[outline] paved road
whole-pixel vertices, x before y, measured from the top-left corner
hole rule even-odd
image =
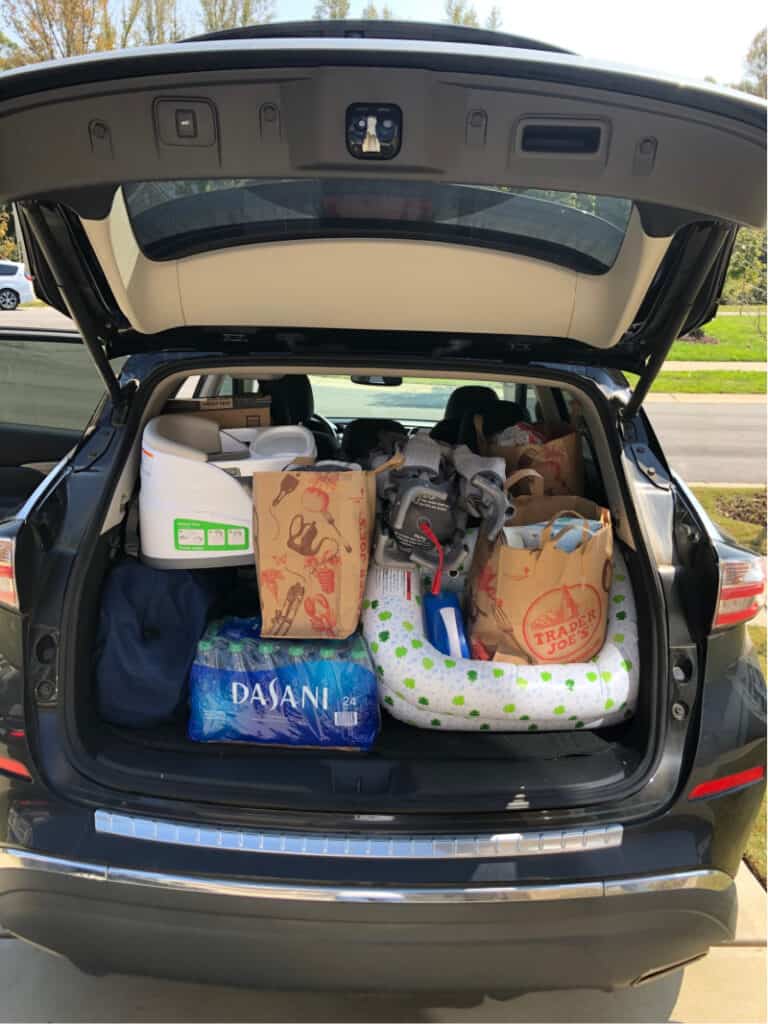
[[[766,401],[732,402],[684,402],[658,397],[647,404],[647,412],[672,467],[690,482],[766,484]]]
[[[49,306],[33,306],[12,311],[0,311],[0,329],[7,328],[20,328],[46,330],[61,329],[66,330],[75,328],[72,321]]]

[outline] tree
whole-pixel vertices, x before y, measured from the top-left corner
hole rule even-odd
[[[501,10],[498,5],[494,4],[491,8],[485,23],[486,28],[493,31],[499,31],[502,27],[503,20]]]
[[[767,60],[766,56],[767,40],[767,31],[764,27],[753,39],[744,62],[745,74],[741,82],[737,83],[734,87],[748,93],[761,97],[765,99],[767,92]]]
[[[128,47],[131,43],[138,18],[142,8],[142,0],[128,0],[121,10],[119,29],[115,26],[115,34],[116,40],[115,45],[122,49]]]
[[[200,13],[204,30],[208,32],[229,29],[255,24],[263,24],[272,20],[275,12],[273,0],[200,0]]]
[[[6,0],[4,9],[7,22],[18,42],[10,43],[12,63],[52,60],[108,49],[114,44],[113,28],[107,0]]]
[[[393,11],[387,3],[383,3],[380,14],[373,0],[369,0],[362,11],[362,18],[368,20],[391,20],[395,17]]]
[[[184,25],[178,11],[177,0],[140,0],[137,15],[135,19],[135,30],[130,34],[132,42],[138,45],[160,45],[177,41],[183,37],[185,33]]]
[[[474,6],[467,0],[445,0],[445,17],[447,22],[457,25],[461,25],[469,27],[479,27],[478,17]]]
[[[740,305],[766,302],[766,229],[741,228],[738,232],[734,246],[723,291],[726,298]]]
[[[317,0],[314,11],[314,18],[322,20],[342,20],[349,17],[350,5],[350,0]]]
[[[13,227],[14,227],[9,204],[2,203],[0,206],[0,258],[14,260],[18,258],[18,252]]]
[[[23,62],[19,54],[19,47],[11,40],[0,31],[0,70],[16,66]]]

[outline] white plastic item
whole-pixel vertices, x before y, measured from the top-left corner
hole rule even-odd
[[[254,472],[279,471],[298,458],[315,460],[317,453],[315,438],[311,431],[304,427],[290,425],[264,429],[250,444],[250,452]]]
[[[306,428],[296,427],[254,428],[222,431],[214,421],[188,414],[170,414],[155,418],[146,425],[142,439],[141,482],[139,497],[140,548],[142,561],[157,568],[184,569],[250,564],[253,560],[252,512],[252,482],[254,473],[273,468],[278,443],[264,438],[274,432],[292,431],[292,450],[282,440],[283,451],[278,468],[314,451],[314,438]],[[250,445],[262,443],[264,449],[254,457]]]

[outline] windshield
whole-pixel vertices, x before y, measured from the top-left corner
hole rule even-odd
[[[310,379],[312,387],[316,412],[336,421],[358,418],[380,417],[399,420],[409,425],[431,425],[443,419],[450,394],[460,387],[479,383],[471,380],[439,380],[415,377],[401,378],[401,383],[394,386],[381,386],[356,383],[349,377],[312,375]],[[504,395],[504,384],[484,381],[481,383],[495,390],[500,398],[514,398],[514,394]],[[510,390],[514,392],[514,385],[509,385]]]
[[[122,187],[138,243],[149,258],[168,259],[226,246],[256,242],[318,237],[402,237],[483,246],[521,253],[591,273],[603,273],[613,265],[623,242],[632,208],[631,200],[578,193],[414,181],[340,178],[336,179],[226,179],[135,183]]]
[[[309,376],[315,413],[339,423],[358,418],[387,418],[399,420],[407,425],[433,425],[444,418],[449,397],[459,387],[478,384],[477,380],[438,379],[423,377],[389,378],[390,384],[362,383],[365,378],[325,374]],[[234,379],[224,374],[217,382],[215,394],[220,396],[257,393],[260,389],[258,380],[244,378]],[[494,390],[500,399],[516,400],[516,385],[483,380],[481,384]],[[193,397],[201,382],[201,377],[192,377],[180,390],[176,397]],[[367,378],[373,382],[383,378]]]

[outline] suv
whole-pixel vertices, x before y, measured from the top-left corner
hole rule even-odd
[[[316,23],[265,27],[184,43],[4,73],[0,143],[16,155],[0,167],[0,200],[14,200],[38,294],[73,319],[106,389],[83,433],[5,426],[19,463],[57,462],[0,522],[0,921],[12,932],[94,971],[138,972],[283,987],[511,991],[580,986],[608,989],[635,984],[686,963],[733,936],[736,914],[734,876],[765,788],[765,687],[746,632],[763,599],[763,562],[722,535],[669,466],[642,405],[674,339],[714,316],[738,225],[764,223],[765,105],[745,95],[591,64],[529,40],[437,26]],[[636,603],[637,699],[607,726],[568,720],[557,730],[451,731],[407,726],[384,712],[381,735],[371,753],[194,743],[174,724],[134,731],[107,723],[99,712],[93,668],[104,583],[115,563],[137,547],[134,513],[144,426],[173,400],[232,400],[268,392],[287,424],[306,424],[331,454],[366,457],[350,421],[394,424],[394,432],[448,424],[501,396],[527,419],[563,420],[581,436],[587,495],[609,510]],[[39,334],[63,395],[69,386],[57,357],[74,336]]]
[[[32,285],[32,279],[26,272],[23,264],[4,260],[0,260],[0,310],[14,310],[22,303],[28,303],[34,301],[35,297]]]

